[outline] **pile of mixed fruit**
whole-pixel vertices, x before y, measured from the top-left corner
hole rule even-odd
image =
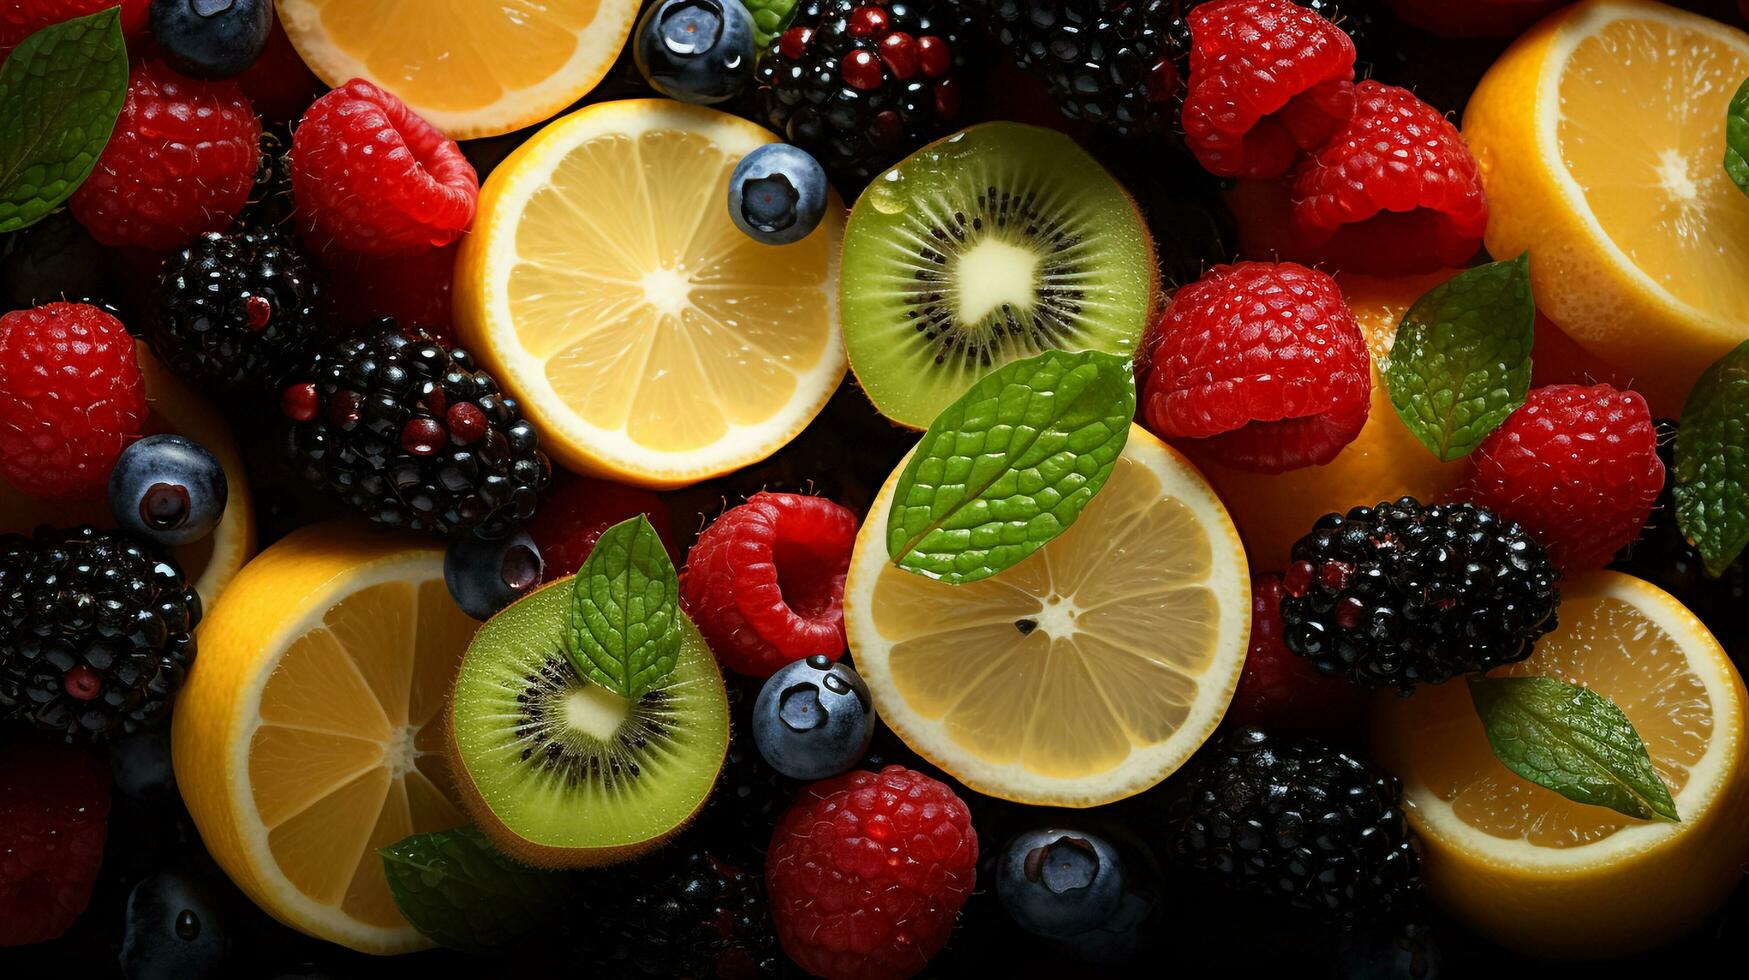
[[[1603,0],[0,0],[0,973],[11,976],[368,978],[432,970],[603,977],[1107,975],[1431,977],[1584,969],[1665,974],[1734,962],[1749,924],[1749,615],[1749,2]]]

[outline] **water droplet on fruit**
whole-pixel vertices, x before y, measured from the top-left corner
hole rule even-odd
[[[193,941],[199,936],[201,928],[200,920],[197,914],[191,910],[184,909],[178,915],[175,921],[174,928],[177,936],[184,941]]]

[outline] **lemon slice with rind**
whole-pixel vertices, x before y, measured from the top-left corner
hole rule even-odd
[[[837,267],[844,211],[833,195],[821,226],[801,242],[779,247],[757,243],[734,227],[726,206],[729,174],[746,153],[777,138],[752,123],[719,111],[662,100],[635,100],[594,105],[550,125],[499,166],[483,189],[478,218],[458,257],[455,312],[461,336],[540,427],[543,447],[571,469],[655,488],[686,485],[758,462],[786,444],[821,410],[847,369],[837,326]]]
[[[1178,768],[1217,728],[1243,667],[1250,626],[1248,569],[1236,530],[1212,490],[1187,461],[1140,427],[1135,426],[1109,480],[1072,526],[1021,563],[978,583],[950,585],[900,570],[889,561],[884,527],[902,464],[882,489],[858,538],[844,593],[848,642],[882,718],[916,751],[978,792],[1025,803],[1089,807],[1128,797],[1153,785]]]

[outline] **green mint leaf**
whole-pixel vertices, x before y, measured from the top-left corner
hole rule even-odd
[[[592,681],[631,701],[659,687],[675,669],[681,642],[677,574],[661,540],[645,516],[641,515],[605,530],[574,579],[565,651],[578,672]]]
[[[379,850],[390,889],[403,916],[421,932],[444,947],[474,952],[490,952],[553,919],[567,897],[567,878],[561,874],[528,868],[495,851],[482,831],[468,826],[411,836]]]
[[[1749,196],[1749,80],[1745,80],[1736,93],[1728,107],[1726,125],[1726,146],[1723,166],[1733,181],[1745,194]]]
[[[1016,564],[1070,526],[1108,478],[1126,442],[1136,403],[1134,372],[1128,360],[1110,353],[1049,351],[1029,359],[1013,362],[984,377],[933,421],[901,475],[887,524],[888,555],[902,569],[953,584],[982,580]]]
[[[1411,307],[1399,325],[1384,374],[1393,407],[1409,430],[1443,462],[1469,454],[1524,401],[1529,388],[1535,310],[1530,287],[1527,256],[1473,268],[1430,290]]]
[[[1682,412],[1675,446],[1673,491],[1679,528],[1699,551],[1710,575],[1719,576],[1737,559],[1749,542],[1749,342],[1744,342],[1708,368],[1690,392]]]
[[[0,234],[33,225],[65,201],[88,177],[111,134],[126,97],[129,73],[126,50],[119,24],[119,8],[114,7],[44,28],[28,37],[0,64]]]
[[[1635,819],[1679,821],[1673,799],[1656,773],[1642,741],[1630,721],[1613,702],[1589,689],[1548,677],[1471,678],[1468,687],[1495,756],[1513,773],[1579,803],[1607,807]]]
[[[794,18],[800,0],[741,0],[742,5],[751,13],[755,28],[756,49],[763,55],[774,41],[787,30]]]

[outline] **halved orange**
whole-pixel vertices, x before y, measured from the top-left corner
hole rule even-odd
[[[443,549],[420,540],[379,533],[347,523],[304,528],[267,550],[245,568],[203,623],[197,659],[175,705],[172,754],[179,787],[209,852],[238,886],[274,917],[308,934],[369,953],[399,953],[430,945],[397,911],[376,849],[410,835],[468,823],[453,797],[444,752],[442,703],[476,624],[456,607],[443,582]]]

